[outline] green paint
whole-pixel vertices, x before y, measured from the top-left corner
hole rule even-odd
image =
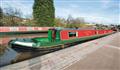
[[[49,29],[48,32],[48,39],[51,43],[52,41],[52,30]]]
[[[56,41],[55,39],[56,42],[60,41],[60,30],[57,30],[56,35]]]
[[[79,41],[81,42],[82,41],[93,39],[101,37],[108,35],[109,34],[104,35],[98,35],[86,37],[73,39],[69,40],[64,40],[51,42],[48,41],[44,42],[46,41],[43,42],[42,40],[40,45],[39,48],[43,48],[52,47],[52,46],[64,44],[71,43]]]
[[[39,37],[31,39],[35,42],[49,42],[48,38],[46,37],[40,37],[38,38]]]
[[[54,29],[49,29],[48,32],[48,40],[51,42],[58,41],[56,42],[60,41],[60,30]],[[55,31],[55,41],[53,37],[52,39],[52,33],[53,35]]]

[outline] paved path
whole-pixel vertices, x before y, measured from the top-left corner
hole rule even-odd
[[[111,37],[108,37],[112,39],[102,47],[100,48],[88,55],[83,59],[82,59],[75,63],[70,66],[67,67],[63,70],[120,70],[120,33],[116,33],[118,34],[111,35]],[[104,42],[106,41],[104,40],[100,40]],[[97,47],[100,45],[96,46]]]

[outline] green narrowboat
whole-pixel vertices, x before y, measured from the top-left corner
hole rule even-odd
[[[72,29],[59,29],[55,28],[57,29],[49,29],[48,32],[48,37],[40,37],[32,38],[16,39],[12,40],[9,42],[9,46],[10,46],[14,49],[21,50],[21,49],[26,51],[30,50],[28,51],[33,50],[40,50],[38,51],[47,50],[52,50],[57,49],[64,48],[64,45],[67,44],[73,43],[75,42],[88,40],[93,39],[107,35],[111,33],[113,31],[108,30],[110,31],[105,31],[101,34],[100,35],[98,30],[88,30]]]

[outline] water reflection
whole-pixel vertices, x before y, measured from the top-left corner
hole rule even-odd
[[[12,48],[7,48],[4,53],[4,55],[3,53],[0,57],[0,66],[7,65],[5,64],[10,64],[12,60],[14,60],[17,55],[17,52],[11,49]]]
[[[0,57],[0,67],[11,64],[19,62],[25,60],[38,56],[40,56],[48,53],[51,51],[43,51],[45,52],[41,51],[39,51],[35,52],[37,51],[25,52],[19,52],[21,51],[18,52],[10,48],[7,48],[4,53],[4,55],[3,53]]]

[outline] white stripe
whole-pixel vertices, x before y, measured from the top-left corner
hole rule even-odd
[[[32,47],[34,43],[30,42],[26,43],[27,42],[22,42],[16,41],[15,44],[26,46],[28,46]]]

